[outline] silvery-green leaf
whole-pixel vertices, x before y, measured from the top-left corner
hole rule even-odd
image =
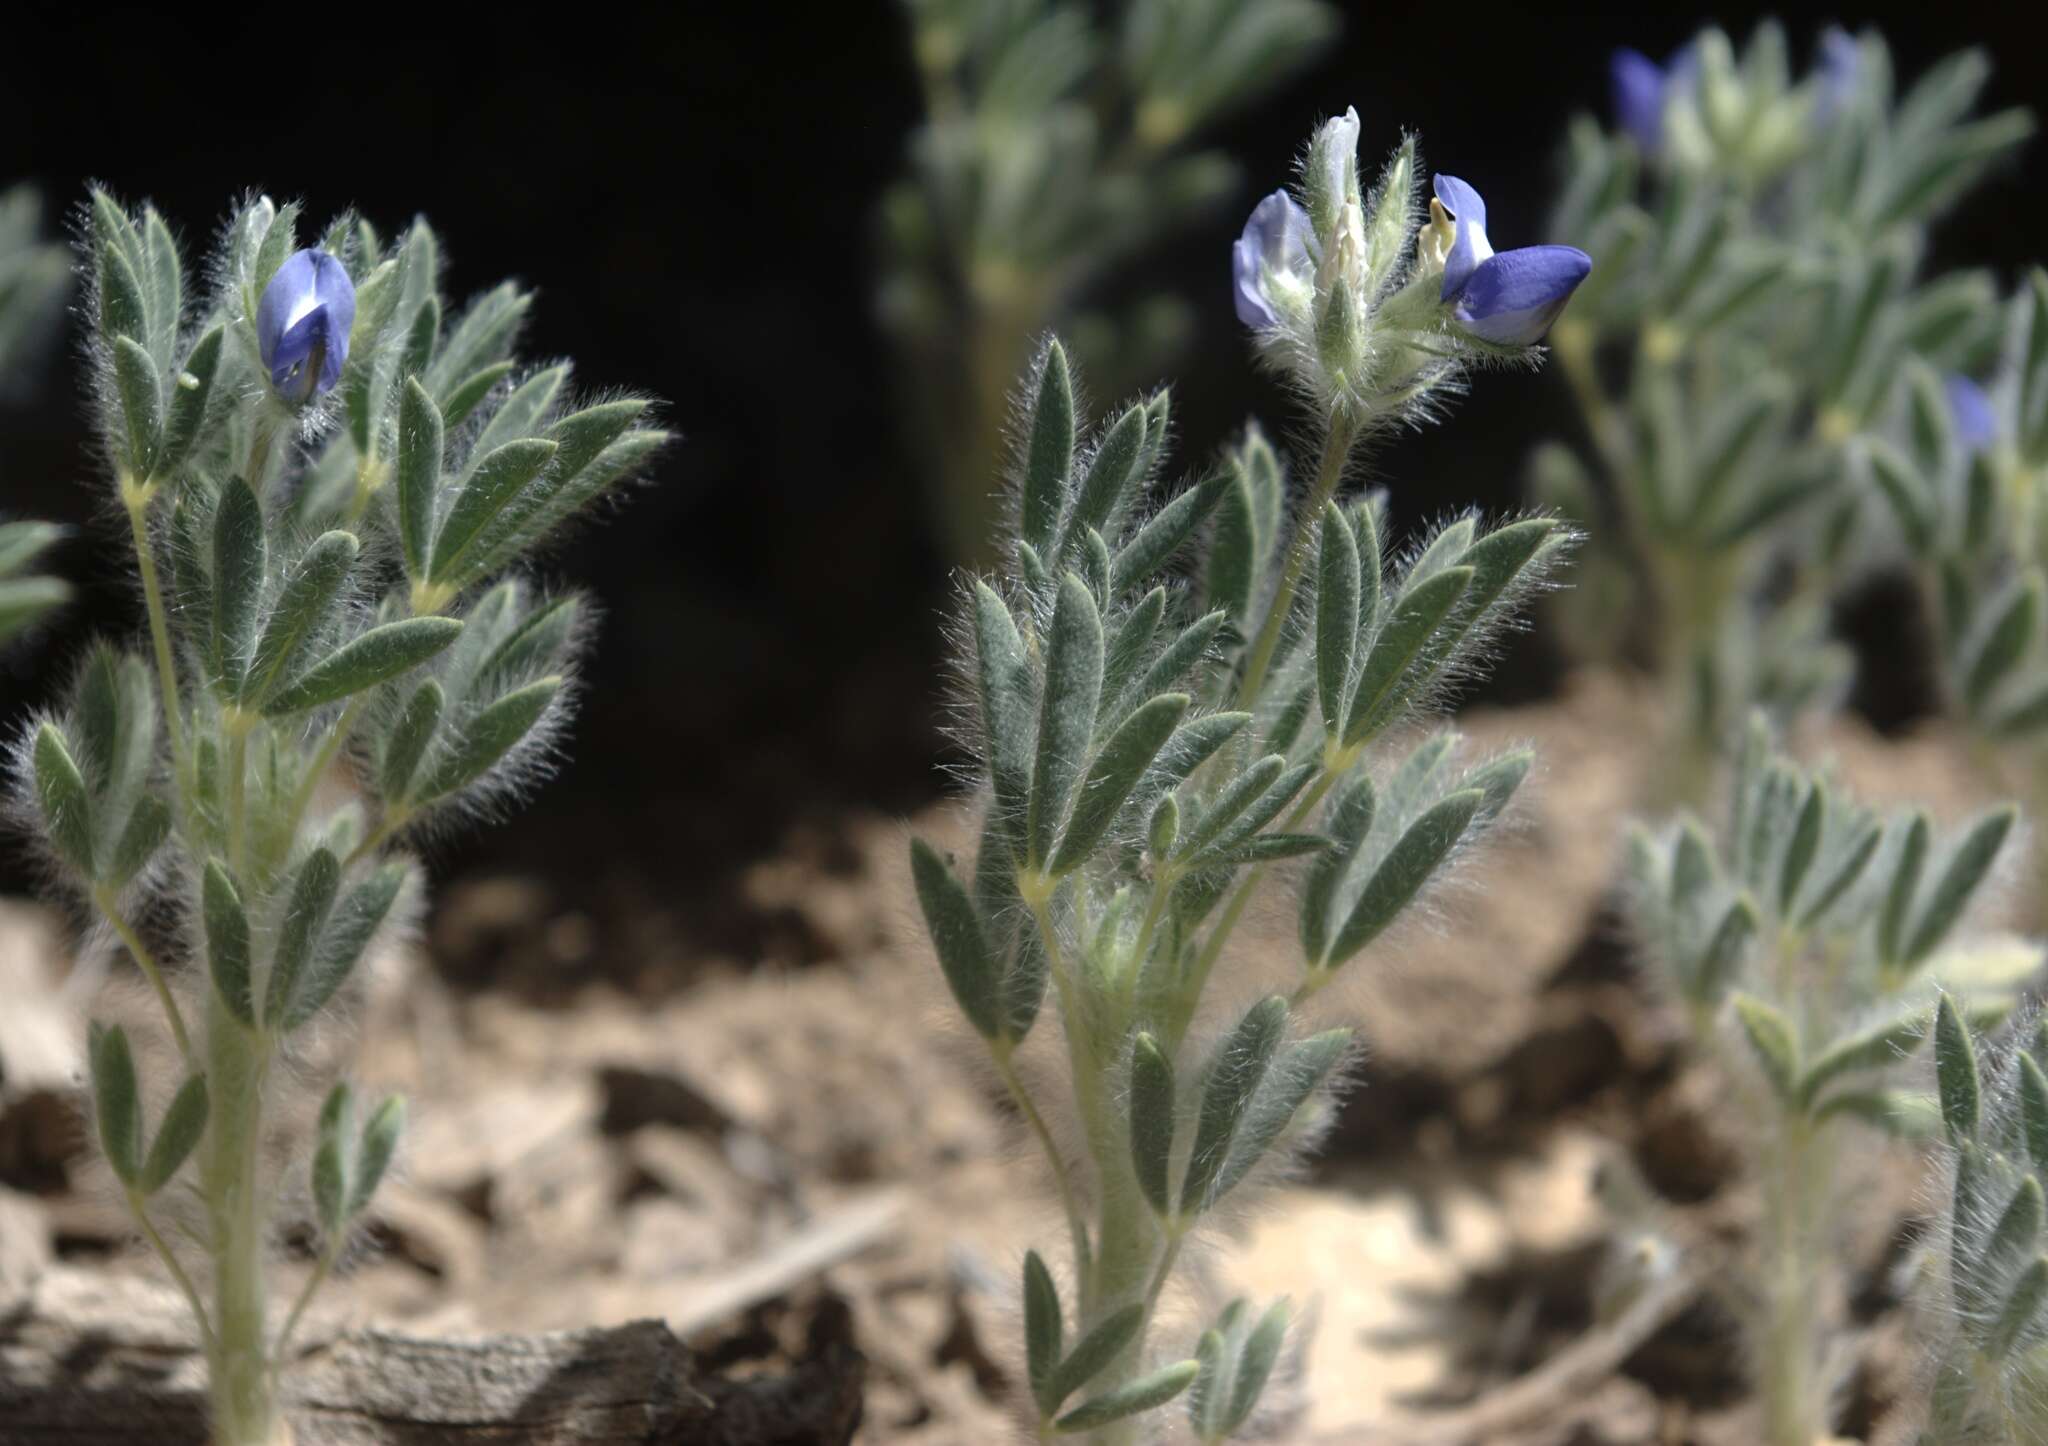
[[[1213,1188],[1226,1165],[1233,1138],[1271,1064],[1287,1020],[1287,1005],[1284,998],[1273,995],[1253,1006],[1218,1046],[1203,1084],[1194,1140],[1181,1190],[1180,1213],[1192,1216],[1210,1205]]]
[[[1230,477],[1220,472],[1177,495],[1144,524],[1115,557],[1111,575],[1110,593],[1118,596],[1160,571],[1196,532],[1225,493]]]
[[[1284,1342],[1288,1318],[1288,1304],[1283,1298],[1268,1308],[1250,1334],[1240,1355],[1225,1421],[1226,1433],[1234,1434],[1245,1424],[1254,1410],[1275,1365]]]
[[[1146,433],[1146,413],[1142,404],[1129,407],[1106,431],[1090,459],[1088,469],[1075,492],[1072,507],[1063,525],[1061,557],[1071,565],[1086,529],[1104,530],[1127,509]]]
[[[2031,1054],[2021,1051],[2018,1055],[2018,1090],[2022,1131],[2030,1157],[2037,1172],[2048,1166],[2048,1077]]]
[[[1292,1123],[1301,1108],[1351,1047],[1352,1031],[1340,1027],[1281,1048],[1242,1117],[1224,1163],[1213,1184],[1209,1197],[1212,1202],[1223,1197],[1250,1172]]]
[[[1945,993],[1938,1003],[1935,1033],[1935,1058],[1942,1119],[1951,1141],[1966,1139],[1976,1132],[1980,1107],[1979,1084],[1975,1049],[1964,1023]]]
[[[1790,1024],[1778,1010],[1753,996],[1739,994],[1732,999],[1736,1017],[1766,1079],[1780,1098],[1788,1103],[1795,1101],[1800,1069],[1798,1046]]]
[[[348,1202],[348,1214],[358,1214],[368,1202],[389,1166],[404,1126],[405,1102],[401,1096],[391,1096],[384,1100],[364,1126],[357,1152],[353,1183]]]
[[[559,444],[543,438],[524,438],[505,443],[481,458],[451,504],[436,533],[426,576],[436,582],[459,582],[471,576],[473,570],[465,566],[465,555],[478,537],[555,456]]]
[[[1146,1320],[1143,1304],[1134,1303],[1109,1316],[1083,1337],[1052,1371],[1046,1390],[1044,1409],[1049,1413],[1056,1410],[1067,1398],[1101,1373],[1135,1338]]]
[[[316,1130],[316,1144],[310,1172],[317,1219],[330,1242],[337,1238],[348,1217],[348,1205],[353,1189],[354,1144],[353,1094],[345,1082],[336,1084],[325,1099]]]
[[[1353,699],[1343,738],[1347,747],[1366,740],[1391,723],[1414,691],[1415,682],[1407,679],[1410,666],[1423,654],[1430,639],[1468,590],[1474,574],[1470,567],[1456,566],[1445,569],[1402,592],[1368,654]]]
[[[1056,338],[1048,343],[1039,375],[1023,469],[1022,540],[1043,554],[1051,547],[1066,495],[1076,429],[1071,380],[1065,350]]]
[[[33,753],[33,772],[45,828],[51,841],[63,859],[82,874],[91,875],[94,858],[94,836],[89,795],[79,767],[54,724],[45,722],[38,728]]]
[[[1827,806],[1827,795],[1821,783],[1816,779],[1810,787],[1784,854],[1779,874],[1777,890],[1780,916],[1790,917],[1800,888],[1819,851]]]
[[[1205,605],[1241,622],[1249,613],[1257,570],[1252,499],[1248,480],[1240,469],[1231,466],[1218,474],[1224,484],[1215,505],[1215,518],[1208,544],[1202,594]]]
[[[198,438],[211,398],[224,341],[224,329],[217,325],[200,338],[188,355],[181,371],[175,376],[155,464],[156,472],[167,475],[185,462]]]
[[[922,839],[911,840],[911,862],[917,893],[934,949],[952,991],[969,1023],[986,1039],[995,1039],[1001,1030],[1000,975],[969,893],[943,858]]]
[[[268,556],[261,505],[248,484],[233,477],[223,487],[215,510],[212,650],[221,678],[231,696],[239,696],[254,648]]]
[[[1326,731],[1335,736],[1343,731],[1355,649],[1358,641],[1361,581],[1359,551],[1349,524],[1334,503],[1326,503],[1321,521],[1317,583],[1315,632],[1317,689]]]
[[[472,783],[503,759],[532,732],[560,691],[564,680],[558,677],[541,678],[498,699],[469,719],[462,729],[460,740],[437,760],[412,795],[416,804],[442,798]]]
[[[204,1074],[194,1074],[186,1080],[167,1108],[136,1183],[143,1196],[152,1195],[165,1186],[196,1147],[205,1131],[209,1112],[208,1088]]]
[[[1027,819],[1028,858],[1040,867],[1049,860],[1088,752],[1099,704],[1104,658],[1102,628],[1096,604],[1085,585],[1070,572],[1062,579],[1045,649],[1045,681],[1038,722]]]
[[[267,985],[264,1015],[267,1024],[289,1017],[300,980],[321,936],[339,888],[341,873],[338,857],[323,848],[316,848],[302,861],[294,877],[286,912],[279,930]]]
[[[268,717],[282,717],[351,696],[408,671],[448,647],[462,631],[463,624],[454,618],[424,616],[397,620],[371,628],[328,655],[268,699],[261,711]]]
[[[1930,826],[1926,815],[1915,813],[1907,824],[1900,849],[1886,893],[1878,927],[1879,957],[1889,965],[1903,961],[1909,915],[1929,848]]]
[[[1131,697],[1132,685],[1156,635],[1166,607],[1166,589],[1162,586],[1153,588],[1123,617],[1106,649],[1103,689],[1104,706],[1102,720],[1105,725],[1121,723],[1128,714],[1128,706],[1137,700]]]
[[[1963,838],[1948,858],[1925,903],[1919,910],[1901,961],[1909,967],[1926,959],[1945,939],[1988,874],[2017,819],[2017,808],[2004,804],[1981,815],[1966,826]]]
[[[162,799],[153,794],[145,794],[137,802],[113,851],[104,882],[116,890],[126,886],[150,861],[169,835],[172,823],[171,809]]]
[[[2031,573],[2010,593],[1966,668],[1963,687],[1965,705],[1974,711],[1982,706],[2000,682],[2005,681],[2026,654],[2039,631],[2042,602],[2042,582],[2038,573]]]
[[[1227,1433],[1225,1418],[1229,1403],[1231,1382],[1224,1377],[1229,1364],[1225,1339],[1219,1330],[1213,1328],[1204,1332],[1198,1343],[1195,1357],[1199,1371],[1188,1392],[1187,1407],[1190,1425],[1198,1441],[1204,1443],[1219,1442]]]
[[[1074,802],[1072,814],[1047,870],[1057,878],[1084,864],[1107,833],[1118,812],[1180,722],[1191,701],[1185,693],[1157,696],[1139,707],[1102,746],[1090,766]]]
[[[1889,1068],[1911,1054],[1929,1035],[1933,1011],[1923,1009],[1832,1044],[1809,1064],[1800,1078],[1796,1093],[1801,1107],[1810,1107],[1826,1085],[1843,1075],[1871,1069]]]
[[[103,1027],[94,1022],[89,1029],[88,1055],[95,1112],[102,1149],[117,1178],[125,1185],[136,1187],[141,1167],[141,1112],[135,1068],[125,1032],[120,1026]]]
[[[1179,847],[1179,856],[1184,859],[1193,857],[1218,838],[1249,808],[1266,793],[1286,769],[1286,760],[1278,755],[1271,755],[1253,763],[1229,782],[1216,796],[1191,829],[1186,832]]]
[[[215,859],[205,864],[202,885],[202,916],[211,976],[219,995],[237,1019],[247,1026],[255,1026],[249,923],[242,899],[226,869]]]
[[[315,637],[338,610],[341,589],[360,552],[357,537],[342,531],[329,531],[315,540],[296,564],[277,603],[263,627],[241,695],[245,702],[258,702],[291,677]]]
[[[1063,1315],[1057,1289],[1049,1271],[1036,1251],[1031,1249],[1026,1255],[1023,1267],[1027,1376],[1032,1395],[1042,1414],[1048,1414],[1057,1409],[1058,1401],[1047,1401],[1054,1372],[1062,1357],[1063,1343]]]
[[[416,377],[410,375],[405,381],[399,412],[396,475],[397,512],[400,538],[408,574],[416,579],[426,577],[434,535],[444,437],[442,414]]]
[[[1333,846],[1309,869],[1300,905],[1300,936],[1305,958],[1313,967],[1323,964],[1330,936],[1330,909],[1336,889],[1374,822],[1377,804],[1376,792],[1369,777],[1362,773],[1331,803],[1322,826]]]
[[[1389,850],[1368,881],[1330,947],[1322,967],[1333,970],[1348,961],[1382,932],[1412,901],[1453,851],[1487,797],[1481,790],[1469,789],[1448,795],[1417,818]]]
[[[1140,1031],[1133,1046],[1130,1085],[1129,1131],[1133,1165],[1141,1192],[1156,1213],[1167,1218],[1174,1212],[1170,1191],[1170,1164],[1175,1134],[1175,1087],[1172,1065],[1152,1035]]]
[[[975,585],[975,622],[977,690],[996,812],[1007,830],[1021,831],[1028,805],[1037,692],[1028,654],[1007,606],[993,590],[978,581]]]
[[[277,1024],[286,1031],[295,1031],[317,1014],[343,985],[397,901],[409,869],[403,862],[393,862],[382,865],[364,882],[352,889],[331,912],[327,925],[302,975],[289,1010]]]
[[[161,376],[146,349],[126,336],[116,337],[113,348],[115,378],[126,424],[128,466],[137,479],[147,479],[155,474],[163,420]]]
[[[1993,1360],[2004,1360],[2022,1349],[2039,1343],[2048,1333],[2048,1257],[2036,1256],[2017,1276],[1988,1338],[1987,1353]]]
[[[443,691],[436,680],[428,679],[419,686],[402,710],[387,739],[380,778],[380,791],[387,800],[404,800],[423,755],[434,737],[445,703]]]
[[[1090,1400],[1059,1418],[1054,1428],[1062,1434],[1073,1434],[1094,1429],[1170,1402],[1193,1381],[1199,1370],[1196,1360],[1185,1360],[1149,1373]]]

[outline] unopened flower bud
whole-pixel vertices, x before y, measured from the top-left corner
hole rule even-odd
[[[338,259],[319,249],[303,249],[288,258],[267,285],[258,305],[256,327],[260,355],[276,390],[286,401],[300,405],[334,388],[346,361],[355,312],[355,291],[346,270]]]

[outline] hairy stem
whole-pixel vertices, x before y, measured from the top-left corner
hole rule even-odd
[[[156,491],[154,484],[137,484],[125,474],[120,480],[120,496],[129,518],[156,663],[161,705],[181,791],[186,785],[190,772],[183,717],[161,583],[147,529],[146,511]]]
[[[1816,1268],[1817,1186],[1826,1173],[1811,1123],[1802,1116],[1786,1119],[1777,1147],[1778,1155],[1766,1177],[1766,1241],[1764,1318],[1757,1360],[1767,1439],[1771,1446],[1810,1446],[1827,1435],[1826,1386],[1819,1369],[1818,1348],[1820,1279]]]
[[[295,838],[320,784],[358,720],[368,694],[359,694],[351,699],[337,722],[327,734],[307,768],[292,802],[286,838]]]
[[[208,1080],[212,1109],[201,1162],[201,1185],[206,1202],[215,1270],[214,1338],[210,1348],[210,1383],[216,1446],[271,1446],[278,1427],[266,1330],[266,1292],[263,1266],[267,1231],[266,1208],[258,1172],[262,1123],[262,1093],[270,1059],[269,1041],[236,1020],[216,991],[211,992],[208,1016]]]
[[[93,891],[93,902],[107,920],[146,976],[158,998],[182,1058],[189,1068],[196,1065],[192,1044],[180,1010],[157,961],[130,922],[119,912],[116,899],[110,890],[96,887]]]
[[[1078,1196],[1064,1158],[1014,1064],[1012,1047],[1007,1042],[992,1046],[992,1053],[998,1072],[1037,1140],[1053,1171],[1068,1224],[1079,1277],[1085,1278],[1090,1270],[1090,1250],[1088,1232]]]
[[[339,1254],[340,1240],[328,1243],[285,1318],[271,1353],[270,1370],[273,1386],[287,1359],[289,1343],[310,1302],[331,1271]]]
[[[217,1348],[209,1314],[194,1283],[147,1214],[146,1202],[138,1190],[131,1188],[125,1191],[126,1203],[141,1232],[164,1264],[187,1303],[199,1328],[203,1346],[211,1356]]]
[[[1342,420],[1333,420],[1327,433],[1314,487],[1296,518],[1289,550],[1272,602],[1248,656],[1246,669],[1236,696],[1239,709],[1250,709],[1261,693],[1312,547],[1313,525],[1325,505],[1335,493],[1356,432],[1355,424]]]

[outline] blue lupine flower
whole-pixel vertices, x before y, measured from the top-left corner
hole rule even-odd
[[[1815,124],[1828,125],[1853,99],[1860,83],[1862,68],[1861,47],[1854,37],[1839,26],[1829,26],[1820,37],[1818,62],[1816,70],[1818,85],[1814,114]]]
[[[260,355],[275,388],[287,400],[299,404],[328,391],[337,383],[346,360],[355,312],[355,290],[341,261],[319,249],[304,249],[293,254],[282,264],[260,298],[256,320]]]
[[[1468,183],[1440,173],[1433,178],[1437,204],[1456,225],[1456,234],[1445,260],[1441,299],[1454,304],[1452,316],[1470,333],[1500,345],[1531,345],[1540,339],[1591,270],[1591,258],[1577,247],[1542,245],[1495,253],[1485,231],[1486,214],[1483,200]]]
[[[1644,152],[1653,154],[1661,147],[1666,87],[1669,78],[1664,68],[1639,51],[1625,47],[1615,50],[1610,58],[1610,80],[1614,113],[1617,123],[1633,137]]]
[[[1945,378],[1945,390],[1957,441],[1970,453],[1988,449],[1996,443],[1999,431],[1998,419],[1991,398],[1977,383],[1964,375],[1952,373]]]
[[[1274,327],[1280,319],[1267,290],[1269,274],[1294,275],[1308,268],[1310,225],[1306,212],[1283,190],[1276,190],[1257,204],[1232,250],[1232,271],[1236,314],[1243,324],[1258,329]]]

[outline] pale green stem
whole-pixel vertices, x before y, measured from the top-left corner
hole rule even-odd
[[[208,1312],[194,1283],[149,1218],[145,1201],[138,1190],[129,1187],[124,1193],[130,1211],[145,1238],[161,1259],[187,1303],[199,1328],[204,1347],[211,1356],[217,1349]]]
[[[180,1053],[189,1068],[195,1064],[193,1049],[181,1012],[167,984],[158,962],[132,925],[119,912],[112,892],[104,888],[94,888],[93,900],[144,973],[157,995]]]
[[[216,991],[211,991],[208,1021],[208,1081],[212,1108],[201,1161],[201,1182],[208,1209],[215,1278],[214,1340],[209,1367],[215,1446],[272,1446],[277,1426],[266,1326],[265,1252],[267,1219],[258,1173],[262,1124],[262,1093],[270,1058],[269,1040],[238,1022]]]
[[[358,720],[367,695],[359,694],[349,702],[340,718],[324,739],[304,775],[292,803],[287,837],[295,837],[321,782]]]
[[[156,490],[153,484],[136,484],[124,476],[119,490],[130,522],[157,669],[162,709],[181,788],[189,776],[189,761],[174,661],[160,579],[147,531],[146,509]]]
[[[270,1366],[273,1385],[286,1364],[289,1344],[297,1327],[312,1299],[331,1271],[338,1256],[340,1241],[336,1239],[323,1251],[313,1270],[290,1309],[272,1350]]]
[[[231,722],[228,731],[229,737],[226,765],[228,776],[228,842],[230,867],[239,881],[245,877],[246,846],[246,760],[248,729]]]
[[[1250,709],[1260,696],[1312,546],[1315,521],[1335,493],[1357,428],[1346,420],[1333,420],[1326,436],[1316,481],[1303,510],[1298,514],[1287,558],[1271,605],[1251,650],[1237,697],[1239,709]]]
[[[375,829],[365,836],[350,853],[344,863],[345,868],[366,857],[401,830],[409,820],[410,815],[401,810],[396,810],[384,818]]]
[[[1202,946],[1188,976],[1176,993],[1176,1007],[1168,1022],[1169,1050],[1177,1049],[1191,1023],[1207,981],[1224,948],[1242,917],[1270,865],[1262,862],[1253,866],[1236,886]],[[1279,832],[1290,832],[1305,821],[1350,765],[1349,757],[1334,769],[1327,756],[1322,771],[1283,823]],[[1305,981],[1297,999],[1313,992]]]
[[[1053,1171],[1070,1231],[1078,1275],[1085,1277],[1090,1269],[1090,1250],[1087,1229],[1078,1197],[1065,1161],[1044,1119],[1015,1067],[1010,1044],[991,1044],[991,1051],[999,1074],[1038,1142]]]
[[[1816,1368],[1819,1278],[1816,1268],[1815,1183],[1826,1167],[1813,1158],[1814,1127],[1803,1115],[1786,1119],[1778,1147],[1782,1155],[1767,1180],[1764,1338],[1758,1355],[1767,1439],[1771,1446],[1809,1446],[1826,1435],[1825,1395]]]

